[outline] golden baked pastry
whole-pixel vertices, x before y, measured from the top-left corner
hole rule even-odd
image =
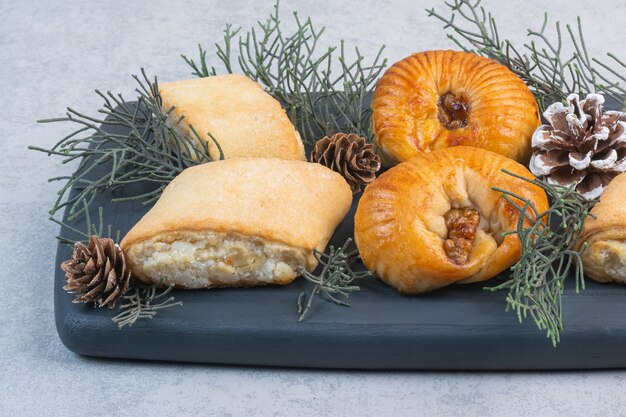
[[[222,149],[225,158],[244,157],[271,157],[285,159],[305,159],[303,142],[278,101],[265,92],[258,83],[245,76],[237,74],[220,75],[159,84],[159,89],[163,100],[162,107],[167,111],[173,106],[174,110],[170,115],[170,124],[181,128],[186,135],[194,136],[187,125],[191,124],[201,137],[207,139],[210,156],[214,159],[219,159],[219,150],[213,141],[209,139],[208,132],[214,136]],[[175,123],[182,115],[185,119],[180,123]]]
[[[586,242],[588,246],[582,256],[582,260],[585,274],[595,280],[601,282],[609,282],[626,283],[626,173],[622,173],[613,179],[605,189],[599,201],[590,212],[596,217],[586,217],[579,242],[579,246]]]
[[[540,212],[548,209],[546,193],[540,188],[502,172],[502,168],[527,178],[535,178],[524,166],[504,156],[479,148],[459,146],[421,154],[388,170],[366,188],[360,201],[355,216],[355,240],[364,264],[384,281],[401,292],[412,294],[433,290],[454,283],[467,283],[487,280],[513,265],[520,258],[520,240],[514,233],[503,237],[502,232],[514,231],[520,214],[492,186],[510,190],[534,203]]]
[[[531,136],[540,123],[538,106],[532,94],[522,80],[505,67],[492,60],[469,53],[456,51],[429,51],[411,55],[390,67],[376,85],[372,103],[372,120],[377,143],[383,155],[385,164],[390,165],[408,160],[422,151],[430,151],[460,145],[480,147],[525,163],[530,158]]]
[[[284,284],[292,282],[301,266],[312,272],[317,263],[312,249],[324,250],[329,239],[351,205],[352,192],[343,177],[322,165],[299,161],[264,158],[236,158],[199,165],[186,169],[170,183],[152,209],[130,230],[121,243],[133,276],[150,283],[174,284],[178,287],[191,288]]]

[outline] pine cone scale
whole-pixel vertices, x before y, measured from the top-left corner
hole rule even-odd
[[[96,298],[99,294],[103,292],[104,288],[104,283],[100,282],[95,286],[93,287],[80,298],[87,300],[86,299]]]
[[[607,149],[602,151],[602,153],[596,153],[597,157],[594,161],[590,161],[590,165],[595,168],[602,169],[609,169],[616,166],[616,163],[618,159],[617,151],[613,149]]]
[[[583,170],[589,167],[591,163],[591,152],[584,154],[574,151],[568,154],[568,161],[571,166],[578,170]]]
[[[108,272],[107,276],[106,285],[104,291],[107,292],[114,290],[117,285],[118,279],[117,275],[114,269],[113,269]]]
[[[103,276],[104,275],[102,270],[98,270],[95,274],[91,275],[91,279],[89,281],[87,285],[92,286],[98,285],[102,280]],[[89,277],[89,275],[85,277]]]
[[[88,274],[93,274],[97,271],[98,267],[93,257],[90,257],[87,261],[86,265],[85,263],[83,270],[83,273]]]
[[[94,240],[95,244],[95,248],[96,252],[95,256],[91,258],[91,259],[95,261],[95,266],[97,269],[101,269],[104,265],[105,259],[106,261],[105,254],[103,248],[102,243],[100,239],[96,239]]]
[[[105,300],[99,302],[100,307],[101,306],[106,305],[117,300],[122,293],[122,291],[121,287],[117,286],[116,286],[112,292],[110,294]]]

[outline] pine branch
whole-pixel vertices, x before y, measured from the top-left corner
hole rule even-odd
[[[122,311],[111,320],[121,329],[126,326],[131,326],[141,319],[151,319],[155,317],[160,310],[183,305],[182,301],[175,302],[175,297],[171,296],[164,300],[159,302],[154,302],[163,298],[169,294],[175,286],[173,284],[163,291],[157,294],[157,289],[158,285],[154,285],[146,287],[138,286],[136,282],[121,298],[122,302],[118,308]]]
[[[302,276],[308,281],[315,284],[308,297],[304,291],[298,296],[298,307],[299,321],[304,321],[312,306],[314,298],[320,294],[326,300],[342,306],[351,306],[339,297],[348,298],[350,293],[361,290],[359,286],[353,283],[358,280],[371,275],[371,271],[353,271],[354,262],[358,259],[358,250],[348,251],[353,239],[348,238],[342,247],[335,249],[331,244],[328,254],[319,252],[314,249],[314,255],[318,261],[323,267],[321,272],[317,275],[309,272],[305,269],[301,269]]]
[[[92,117],[68,107],[66,117],[42,120],[38,123],[70,122],[77,126],[77,130],[62,139],[50,149],[28,146],[33,150],[62,158],[61,163],[65,164],[77,160],[81,161],[73,175],[50,178],[49,181],[60,181],[64,183],[50,212],[51,216],[69,205],[68,221],[86,213],[97,196],[106,191],[113,191],[131,184],[148,182],[154,185],[153,189],[143,193],[133,194],[126,192],[124,197],[112,199],[118,201],[137,199],[152,202],[158,198],[163,188],[178,174],[187,167],[210,161],[207,142],[191,128],[195,137],[188,137],[182,134],[179,127],[184,118],[168,122],[174,107],[164,111],[156,77],[152,83],[142,68],[141,77],[133,76],[138,85],[136,102],[128,102],[120,94],[96,92],[104,102],[98,117]],[[64,201],[72,187],[79,191]],[[112,127],[123,133],[113,133],[104,127]],[[207,132],[207,138],[219,146],[213,137]]]
[[[587,51],[582,28],[581,19],[577,18],[576,26],[565,25],[565,36],[558,20],[554,26],[554,34],[551,38],[547,33],[548,17],[546,13],[540,30],[528,29],[529,42],[516,46],[508,40],[502,40],[493,15],[480,5],[481,1],[461,0],[454,0],[444,3],[449,9],[449,15],[440,14],[433,9],[427,10],[428,16],[434,17],[444,23],[444,28],[452,31],[448,36],[459,48],[497,61],[506,66],[526,83],[537,99],[542,112],[552,102],[564,102],[569,94],[574,93],[584,96],[589,92],[600,92],[623,104],[626,94],[626,64],[611,53],[607,54],[609,65],[591,56]],[[564,56],[565,42],[570,43],[574,51],[570,56]]]
[[[565,280],[574,276],[577,294],[584,286],[584,277],[581,256],[585,248],[575,249],[581,233],[584,221],[596,201],[588,201],[575,190],[575,184],[568,187],[551,185],[541,180],[530,180],[506,170],[501,170],[507,174],[542,188],[553,202],[546,212],[540,213],[532,202],[508,190],[494,187],[520,214],[516,230],[507,233],[517,235],[521,242],[521,258],[510,270],[510,278],[498,286],[486,289],[493,291],[508,290],[506,311],[515,310],[520,323],[529,316],[541,331],[545,331],[547,336],[555,346],[560,342],[560,334],[563,329],[561,303]]]
[[[315,27],[309,18],[302,21],[296,13],[292,14],[297,29],[291,33],[284,33],[279,14],[279,3],[276,2],[273,13],[264,21],[259,21],[257,26],[242,34],[240,28],[226,27],[222,43],[215,43],[216,56],[227,73],[239,72],[255,80],[265,87],[266,91],[281,103],[306,144],[312,144],[321,137],[340,132],[355,133],[371,140],[370,122],[371,110],[365,104],[387,62],[382,56],[384,47],[380,48],[374,59],[368,63],[358,49],[354,47],[355,59],[349,60],[343,40],[338,47],[320,49],[319,44],[325,29]],[[197,61],[182,54],[183,59],[193,70],[192,74],[199,77],[216,76],[217,70],[207,64],[207,51],[200,46]],[[339,73],[332,72],[336,66]]]

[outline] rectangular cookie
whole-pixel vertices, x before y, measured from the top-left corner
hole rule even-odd
[[[208,163],[186,169],[168,185],[152,209],[128,232],[121,244],[131,270],[134,276],[148,283],[174,284],[178,287],[195,288],[284,284],[291,282],[299,273],[300,267],[312,271],[317,263],[312,250],[323,251],[337,226],[349,209],[353,194],[343,177],[322,165],[302,161],[265,158],[236,158]]]

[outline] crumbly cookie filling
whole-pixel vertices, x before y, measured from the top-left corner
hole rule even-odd
[[[155,283],[163,280],[163,284],[175,283],[178,287],[193,288],[201,288],[209,286],[240,286],[276,283],[288,283],[298,275],[299,268],[306,266],[306,257],[302,250],[281,243],[267,242],[259,238],[240,235],[214,232],[184,232],[180,233],[159,235],[135,245],[131,248],[134,267],[141,275],[148,277]]]

